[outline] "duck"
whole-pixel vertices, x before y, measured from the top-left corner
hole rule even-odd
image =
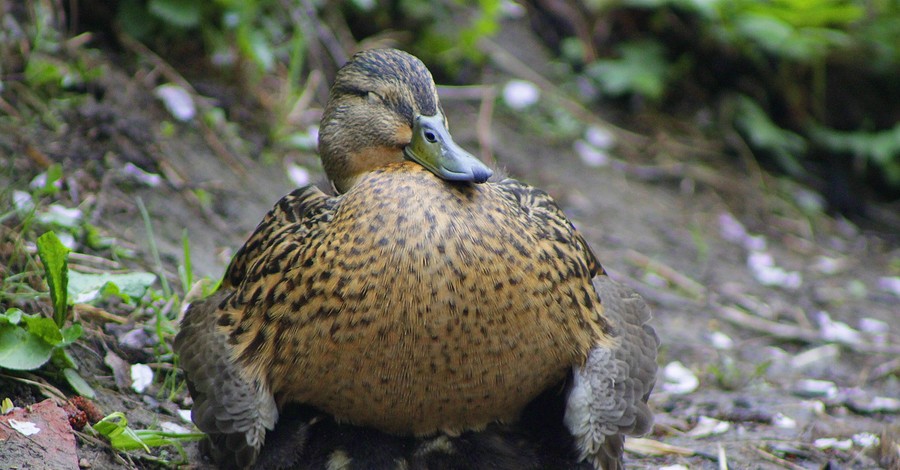
[[[478,469],[575,468],[612,470],[622,468],[625,435],[641,436],[651,429],[654,415],[647,402],[655,384],[658,341],[647,304],[632,290],[611,280],[585,239],[546,192],[513,179],[495,177],[492,169],[454,142],[430,71],[417,57],[396,49],[371,49],[356,53],[336,74],[321,121],[318,148],[324,171],[336,194],[330,195],[312,184],[293,191],[274,205],[230,262],[217,293],[188,307],[174,342],[193,402],[192,421],[209,437],[204,446],[219,468],[335,468]]]

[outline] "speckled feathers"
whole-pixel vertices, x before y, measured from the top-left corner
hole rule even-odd
[[[560,381],[589,348],[604,341],[602,309],[590,281],[599,267],[568,222],[546,194],[511,180],[492,185],[463,185],[444,182],[413,163],[399,163],[369,174],[337,200],[308,187],[302,200],[321,209],[304,227],[276,232],[277,242],[257,258],[237,292],[223,305],[223,325],[235,346],[234,358],[244,363],[251,376],[266,376],[278,401],[313,404],[341,420],[397,433],[427,434],[439,430],[464,430],[515,417],[518,411],[548,386]]]
[[[194,402],[193,421],[210,436],[213,457],[222,468],[247,468],[256,461],[267,435],[288,437],[263,463],[294,468],[394,468],[379,461],[409,469],[478,468],[621,468],[623,435],[645,433],[653,419],[646,402],[655,382],[657,338],[649,324],[650,310],[637,295],[609,280],[582,236],[546,193],[511,179],[481,184],[491,171],[452,142],[430,73],[418,59],[398,50],[384,49],[359,53],[338,73],[321,123],[319,148],[326,173],[340,195],[329,196],[313,186],[297,189],[277,203],[234,257],[216,294],[189,307],[175,342]],[[280,411],[301,406],[308,414],[281,435],[275,425]],[[437,158],[447,154],[476,161],[483,168],[446,166]],[[449,182],[461,176],[471,182]]]

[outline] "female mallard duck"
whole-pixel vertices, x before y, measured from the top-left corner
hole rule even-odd
[[[624,434],[645,434],[653,420],[646,401],[655,382],[657,337],[648,323],[650,312],[638,296],[609,280],[583,238],[546,193],[513,180],[485,183],[492,171],[453,142],[430,73],[418,59],[398,50],[361,51],[338,72],[321,124],[319,150],[327,175],[340,195],[331,198],[311,185],[294,191],[276,204],[231,262],[218,294],[189,308],[175,342],[194,402],[193,421],[211,437],[213,454],[222,466],[244,468],[255,462],[267,433],[288,404],[301,404],[309,413],[290,452],[296,468],[382,468],[459,468],[542,468],[579,464],[587,468],[620,469]]]

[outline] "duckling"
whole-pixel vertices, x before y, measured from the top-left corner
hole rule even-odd
[[[189,307],[174,344],[194,402],[191,419],[210,437],[211,454],[222,468],[248,468],[268,457],[259,453],[280,415],[293,406],[302,409],[290,466],[298,468],[382,468],[376,460],[388,462],[383,468],[544,468],[567,465],[606,470],[621,468],[624,436],[645,434],[654,420],[646,401],[655,383],[658,338],[650,325],[650,309],[635,293],[610,280],[584,239],[547,193],[512,179],[489,182],[493,171],[454,142],[430,72],[418,58],[393,48],[361,51],[339,70],[330,92],[319,132],[319,151],[325,171],[338,195],[328,196],[313,185],[297,189],[277,203],[230,262],[218,293]],[[464,457],[440,460],[455,453]]]

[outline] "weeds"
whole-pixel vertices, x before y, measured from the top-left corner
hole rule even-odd
[[[564,38],[561,42],[562,56],[569,60],[578,80],[587,79],[604,96],[636,96],[644,106],[685,105],[684,98],[719,103],[720,114],[738,130],[754,153],[796,178],[806,178],[814,168],[835,166],[834,161],[848,160],[858,179],[867,176],[895,191],[900,190],[900,148],[895,115],[881,104],[900,95],[896,78],[900,65],[900,5],[896,2],[864,2],[849,0],[702,1],[696,0],[623,0],[615,2],[574,2],[589,15],[563,18],[567,31],[608,31],[605,42],[585,35]]]
[[[85,303],[95,310],[113,309],[107,316],[130,312],[129,321],[146,322],[148,328],[155,333],[154,357],[160,372],[158,394],[170,401],[184,393],[184,383],[177,371],[177,358],[169,345],[176,329],[174,324],[181,307],[180,297],[170,288],[159,291],[152,288],[158,278],[153,273],[131,270],[84,272],[73,268],[71,256],[85,257],[74,251],[74,247],[113,246],[116,242],[88,223],[82,214],[72,214],[64,221],[65,206],[52,200],[62,197],[66,171],[59,165],[54,165],[32,181],[29,192],[14,189],[0,194],[6,200],[15,199],[12,210],[2,215],[0,247],[0,265],[6,271],[0,289],[0,369],[15,374],[24,371],[34,371],[52,381],[65,381],[76,394],[90,398],[95,396],[92,385],[79,374],[80,360],[68,352],[77,341],[90,350],[95,347],[85,336],[84,320],[73,319],[73,311],[84,310]],[[201,439],[203,434],[166,430],[136,430],[129,427],[124,415],[117,410],[95,425],[95,432],[109,441],[113,448],[120,451],[143,450],[161,446],[174,446],[177,452],[174,460],[163,451],[159,457],[146,457],[165,465],[187,461],[180,443]],[[186,232],[183,237],[185,264],[179,267],[183,288],[190,288],[195,281],[190,258],[190,244]],[[152,227],[145,209],[145,221],[150,241],[154,240]],[[161,264],[158,254],[154,258],[159,268]],[[42,230],[47,230],[39,237],[33,237]],[[115,261],[103,260],[111,266]]]

